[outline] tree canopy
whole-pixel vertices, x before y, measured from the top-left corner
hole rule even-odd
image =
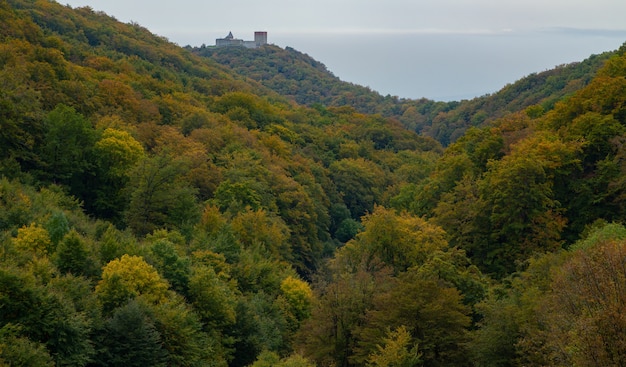
[[[483,366],[615,366],[624,365],[624,270],[626,175],[626,48],[524,78],[495,94],[461,102],[412,101],[380,96],[368,89],[339,82],[322,64],[296,51],[269,45],[255,50],[180,47],[134,23],[126,24],[88,7],[75,9],[47,0],[9,0],[0,3],[0,357],[0,365],[65,366]]]

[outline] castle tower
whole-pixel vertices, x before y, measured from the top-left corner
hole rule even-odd
[[[267,44],[267,32],[262,31],[258,31],[254,33],[254,39],[256,47],[259,47],[263,45]]]

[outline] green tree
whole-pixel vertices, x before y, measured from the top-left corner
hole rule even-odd
[[[9,325],[5,325],[0,330],[0,365],[5,366],[21,366],[44,367],[51,367],[55,365],[44,345],[31,341],[27,338],[19,335],[19,327]]]
[[[99,349],[94,361],[96,365],[116,367],[129,366],[167,366],[167,351],[163,349],[161,336],[154,325],[154,321],[150,318],[138,302],[132,301],[114,312],[111,318],[107,319],[98,335]]]
[[[129,231],[123,232],[119,230],[111,223],[104,223],[100,229],[101,233],[96,249],[99,249],[99,259],[101,264],[106,264],[115,259],[118,258],[127,253],[132,253],[132,249],[136,247],[137,240],[132,235]]]
[[[382,261],[399,273],[405,271],[410,267],[424,264],[435,252],[446,249],[448,245],[445,234],[442,229],[418,217],[405,213],[397,214],[392,210],[377,206],[372,214],[363,218],[364,231],[358,234],[356,238],[345,246],[336,256],[354,257],[357,261],[363,258],[373,262]]]
[[[191,274],[191,264],[190,260],[179,256],[173,244],[167,239],[157,239],[151,247],[152,259],[155,267],[169,283],[173,289],[183,295],[187,294],[189,285],[189,281]]]
[[[254,293],[263,292],[274,295],[280,293],[280,285],[283,279],[288,276],[293,275],[293,271],[289,264],[281,260],[274,259],[268,256],[266,252],[258,248],[245,249],[241,252],[238,261],[232,267],[231,273],[234,280],[236,280],[238,288],[243,292],[249,292]]]
[[[35,165],[40,164],[40,158],[33,152],[37,144],[43,141],[44,126],[41,96],[41,92],[31,87],[28,78],[28,73],[23,67],[4,67],[0,72],[0,115],[0,171],[5,177],[18,177],[22,170],[28,170],[33,169]],[[8,55],[16,52],[25,41],[21,40],[3,43],[12,46],[2,50],[3,54]]]
[[[375,294],[381,290],[388,278],[388,271],[382,271],[374,273],[365,268],[362,261],[357,270],[341,274],[337,271],[336,278],[323,287],[323,291],[319,296],[319,301],[314,304],[310,318],[303,323],[298,335],[299,349],[304,350],[304,355],[322,366],[333,365],[344,367],[351,366],[358,340],[356,333],[358,327],[362,322],[366,310],[372,307],[372,300]],[[338,264],[332,266],[342,266]]]
[[[253,210],[259,210],[261,207],[261,196],[251,187],[252,185],[247,182],[231,182],[228,180],[224,180],[217,188],[215,194],[215,198],[218,206],[224,211],[234,214],[246,210],[246,208]]]
[[[143,159],[132,172],[130,185],[131,191],[130,200],[126,216],[126,222],[137,234],[144,235],[160,228],[173,229],[186,229],[192,225],[199,215],[195,197],[195,191],[185,182],[180,178],[185,174],[186,165],[184,161],[178,160],[164,154]]]
[[[65,273],[70,273],[74,275],[83,275],[88,276],[93,274],[95,270],[95,265],[90,256],[90,253],[84,238],[82,238],[73,228],[61,241],[57,247],[57,250],[55,254],[55,262],[60,272]]]
[[[475,251],[480,249],[484,244],[484,238],[488,236],[489,222],[486,203],[480,192],[478,185],[478,180],[468,174],[458,181],[456,185],[452,190],[441,195],[440,199],[433,210],[433,216],[431,222],[438,225],[445,230],[449,237],[450,246],[457,246],[461,247],[467,251],[469,256],[472,257]]]
[[[93,170],[93,149],[96,138],[96,132],[86,118],[71,107],[60,104],[46,116],[46,124],[45,142],[42,148],[41,156],[45,164],[44,169],[47,178],[53,182],[66,185],[70,188],[72,193],[80,197],[86,194],[87,177]]]
[[[380,167],[373,162],[362,158],[347,158],[332,163],[329,168],[331,176],[339,192],[342,193],[344,202],[352,214],[353,219],[358,219],[374,209],[374,204],[378,203],[387,183],[385,180],[386,174]]]
[[[167,302],[151,307],[148,312],[153,320],[154,326],[160,335],[161,346],[167,353],[167,365],[176,366],[208,366],[223,367],[227,365],[225,351],[215,333],[207,333],[202,330],[202,324],[199,318],[190,305],[185,303],[183,298],[171,297]]]
[[[290,240],[293,257],[292,263],[301,274],[308,276],[318,267],[322,252],[322,247],[320,239],[326,226],[324,219],[327,210],[325,206],[319,209],[320,204],[315,203],[314,195],[306,189],[311,189],[311,185],[302,185],[297,180],[292,178],[284,170],[276,170],[271,177],[270,183],[274,190],[276,197],[276,203],[278,211],[290,230]],[[316,197],[323,203],[325,197]],[[305,182],[308,178],[302,178]]]
[[[262,128],[274,122],[281,122],[282,120],[269,103],[252,94],[240,92],[232,92],[224,95],[218,98],[212,107],[212,110],[225,114],[235,121],[239,121],[249,128]]]
[[[311,319],[305,322],[301,329],[303,348],[310,357],[320,364],[334,363],[340,366],[364,365],[371,355],[381,352],[378,347],[386,336],[384,331],[405,326],[412,337],[410,343],[406,345],[409,351],[417,344],[425,365],[464,365],[465,345],[471,320],[472,307],[484,297],[485,281],[476,267],[471,264],[462,250],[448,248],[445,233],[438,227],[421,218],[376,206],[373,213],[363,218],[365,229],[338,251],[330,265],[330,274],[321,282],[319,301],[313,309]]]
[[[422,273],[419,268],[412,268],[393,280],[391,290],[374,294],[373,307],[366,312],[364,325],[358,328],[358,347],[353,358],[354,363],[365,363],[369,356],[377,352],[377,346],[385,336],[385,330],[406,327],[413,339],[408,345],[419,345],[424,365],[433,366],[464,366],[470,364],[466,356],[467,352],[464,346],[468,339],[468,329],[471,323],[470,308],[463,304],[463,296],[456,288],[448,286],[435,276]]]
[[[54,246],[56,247],[61,239],[68,233],[70,229],[68,220],[65,214],[61,211],[55,211],[45,225],[45,228],[48,232],[51,240]]]
[[[437,161],[435,171],[427,178],[417,185],[411,184],[406,186],[397,197],[393,200],[394,206],[409,211],[414,214],[428,217],[432,216],[432,211],[440,201],[443,194],[448,192],[454,188],[457,183],[466,175],[470,175],[475,169],[473,162],[467,153],[463,151],[461,145],[455,145],[448,148],[442,157]]]
[[[288,260],[292,257],[291,250],[289,243],[289,228],[280,217],[275,217],[261,209],[254,211],[249,209],[239,213],[233,218],[231,223],[234,233],[245,247],[250,247],[259,246],[265,250],[275,259],[284,260]]]
[[[5,230],[17,228],[27,225],[31,222],[32,214],[32,201],[26,190],[26,187],[16,182],[11,182],[5,178],[0,178],[0,227],[3,231]]]
[[[204,324],[211,328],[220,330],[236,321],[236,313],[235,309],[236,301],[236,297],[234,291],[231,286],[219,277],[212,267],[202,266],[194,268],[189,284],[189,298]]]
[[[522,272],[514,274],[500,284],[496,284],[491,288],[488,296],[475,307],[480,317],[475,329],[471,333],[471,340],[468,346],[471,357],[475,364],[494,367],[525,366],[539,366],[554,365],[555,361],[551,358],[552,352],[546,345],[546,340],[553,337],[547,331],[547,320],[540,316],[547,295],[550,291],[551,278],[553,271],[566,261],[570,254],[563,252],[548,253],[529,259],[527,268]]]
[[[56,365],[78,366],[85,365],[93,353],[93,347],[90,342],[91,322],[84,313],[78,311],[70,298],[50,287],[37,284],[32,277],[24,274],[20,269],[0,269],[0,301],[3,311],[0,315],[0,329],[10,325],[20,326],[13,335],[17,338],[16,342],[23,347],[32,348],[33,356],[40,360],[46,359],[41,352],[37,344],[44,345]],[[27,343],[26,339],[30,340],[33,344]]]
[[[122,178],[127,175],[128,170],[144,156],[144,150],[140,143],[127,132],[113,128],[107,128],[102,133],[99,140],[96,142],[94,147],[98,155],[101,164],[107,167],[107,172],[111,178]]]
[[[574,153],[576,149],[576,144],[567,144],[551,134],[545,133],[526,139],[517,144],[509,155],[499,161],[491,161],[484,179],[480,185],[481,195],[485,198],[489,217],[488,238],[484,239],[484,245],[479,248],[468,249],[486,271],[500,276],[513,272],[518,261],[526,259],[535,253],[541,253],[558,249],[562,245],[561,234],[566,223],[560,203],[555,197],[553,190],[555,176],[575,163]]]
[[[232,356],[231,366],[249,366],[264,351],[270,351],[283,354],[290,351],[293,330],[284,309],[284,302],[272,295],[262,292],[247,294],[239,298],[236,306],[237,322],[226,332],[234,341],[232,347],[235,351]]]
[[[341,222],[338,227],[334,234],[336,239],[344,243],[356,237],[356,235],[364,229],[363,225],[359,222],[351,218],[347,218],[342,221]]]
[[[581,150],[578,155],[580,163],[561,184],[555,187],[555,196],[567,210],[568,225],[565,229],[564,234],[569,241],[575,241],[586,226],[598,218],[602,218],[609,221],[620,220],[624,217],[625,207],[623,203],[625,188],[623,180],[622,148],[625,134],[624,126],[611,115],[605,115],[595,112],[588,112],[577,117],[561,130],[565,140],[581,141]]]
[[[481,320],[477,323],[478,328],[471,333],[471,340],[468,348],[471,357],[475,364],[487,367],[512,367],[517,365],[518,359],[518,352],[516,345],[522,335],[520,324],[521,305],[518,299],[512,295],[498,297],[495,292],[477,306],[478,311],[481,316]]]
[[[623,265],[626,257],[626,248],[624,240],[602,240],[587,248],[575,250],[567,261],[555,271],[550,289],[537,311],[537,316],[544,328],[532,329],[527,338],[528,341],[543,342],[548,359],[553,365],[564,366],[568,365],[587,366],[605,365],[610,366],[618,366],[626,363],[626,339],[624,335],[626,324],[623,315],[626,310],[626,297],[622,290],[626,285],[626,272]],[[534,351],[534,346],[530,342],[521,343],[521,352]]]

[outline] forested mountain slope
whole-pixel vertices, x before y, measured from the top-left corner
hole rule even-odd
[[[425,176],[442,150],[437,142],[408,131],[392,120],[357,113],[351,108],[303,108],[251,80],[242,78],[209,59],[197,57],[136,24],[121,24],[113,18],[88,8],[72,9],[52,1],[13,0],[0,2],[0,204],[1,258],[0,291],[0,356],[6,364],[107,365],[248,365],[263,351],[289,355],[299,323],[309,315],[313,296],[306,282],[330,255],[361,229],[360,218],[393,196],[400,182]]]
[[[199,57],[134,24],[126,24],[88,8],[73,9],[48,0],[11,0],[0,3],[0,340],[0,365],[55,366],[524,366],[620,366],[626,353],[624,337],[626,232],[626,169],[623,145],[626,140],[626,55],[622,49],[609,58],[585,86],[548,108],[536,105],[497,118],[486,127],[470,129],[444,150],[435,140],[407,130],[395,119],[361,113],[350,107],[303,106],[205,57]]]
[[[378,113],[388,116],[396,116],[401,114],[401,104],[399,99],[390,96],[384,97],[368,88],[342,81],[328,70],[325,65],[306,54],[300,52],[290,47],[283,49],[274,45],[266,45],[256,49],[251,49],[239,47],[209,47],[189,48],[196,54],[210,58],[236,72],[259,82],[265,86],[303,105],[310,105],[321,104],[325,106],[350,106],[363,113]]]
[[[581,62],[558,66],[553,69],[532,74],[504,87],[496,93],[458,102],[440,102],[427,99],[414,100],[382,95],[368,88],[342,81],[334,75],[321,63],[310,56],[289,47],[285,49],[271,45],[256,49],[229,47],[222,48],[210,47],[189,48],[196,54],[208,57],[242,75],[253,79],[282,95],[305,105],[350,106],[363,113],[375,113],[398,119],[409,129],[434,138],[446,145],[456,140],[470,127],[479,127],[507,114],[520,111],[532,105],[540,105],[546,110],[550,110],[556,102],[578,90],[588,83],[602,65],[615,52],[608,52],[593,56]]]

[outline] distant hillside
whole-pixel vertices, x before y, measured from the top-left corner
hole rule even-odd
[[[228,67],[237,73],[253,79],[282,95],[290,98],[300,104],[308,105],[321,104],[325,106],[352,106],[358,111],[364,113],[379,113],[391,116],[401,111],[387,111],[399,105],[399,99],[391,96],[384,97],[368,88],[351,83],[342,81],[330,72],[323,63],[290,47],[283,49],[274,45],[268,45],[255,49],[249,49],[238,47],[202,47],[193,49],[194,53],[211,58],[219,63]]]
[[[593,56],[581,62],[564,65],[542,72],[532,74],[504,87],[499,92],[469,100],[454,102],[439,102],[426,99],[414,100],[404,99],[393,96],[383,96],[369,88],[342,81],[325,67],[322,63],[309,56],[289,47],[285,49],[269,45],[258,49],[201,47],[192,49],[194,53],[208,57],[242,75],[255,80],[278,93],[299,103],[308,105],[321,104],[325,106],[350,106],[363,113],[375,113],[398,119],[405,127],[436,139],[445,145],[458,139],[470,126],[481,126],[509,113],[520,111],[532,105],[540,104],[545,111],[550,110],[555,102],[585,86],[605,60],[615,53],[609,52]]]
[[[615,50],[597,55],[593,55],[583,61],[559,66],[553,69],[531,74],[511,84],[505,86],[498,92],[469,100],[448,104],[447,110],[428,115],[429,122],[415,129],[423,134],[432,137],[446,145],[457,140],[471,126],[480,127],[508,114],[522,111],[531,106],[539,105],[542,113],[553,109],[556,102],[561,101],[587,85],[595,76],[597,72],[609,58],[615,55]]]

